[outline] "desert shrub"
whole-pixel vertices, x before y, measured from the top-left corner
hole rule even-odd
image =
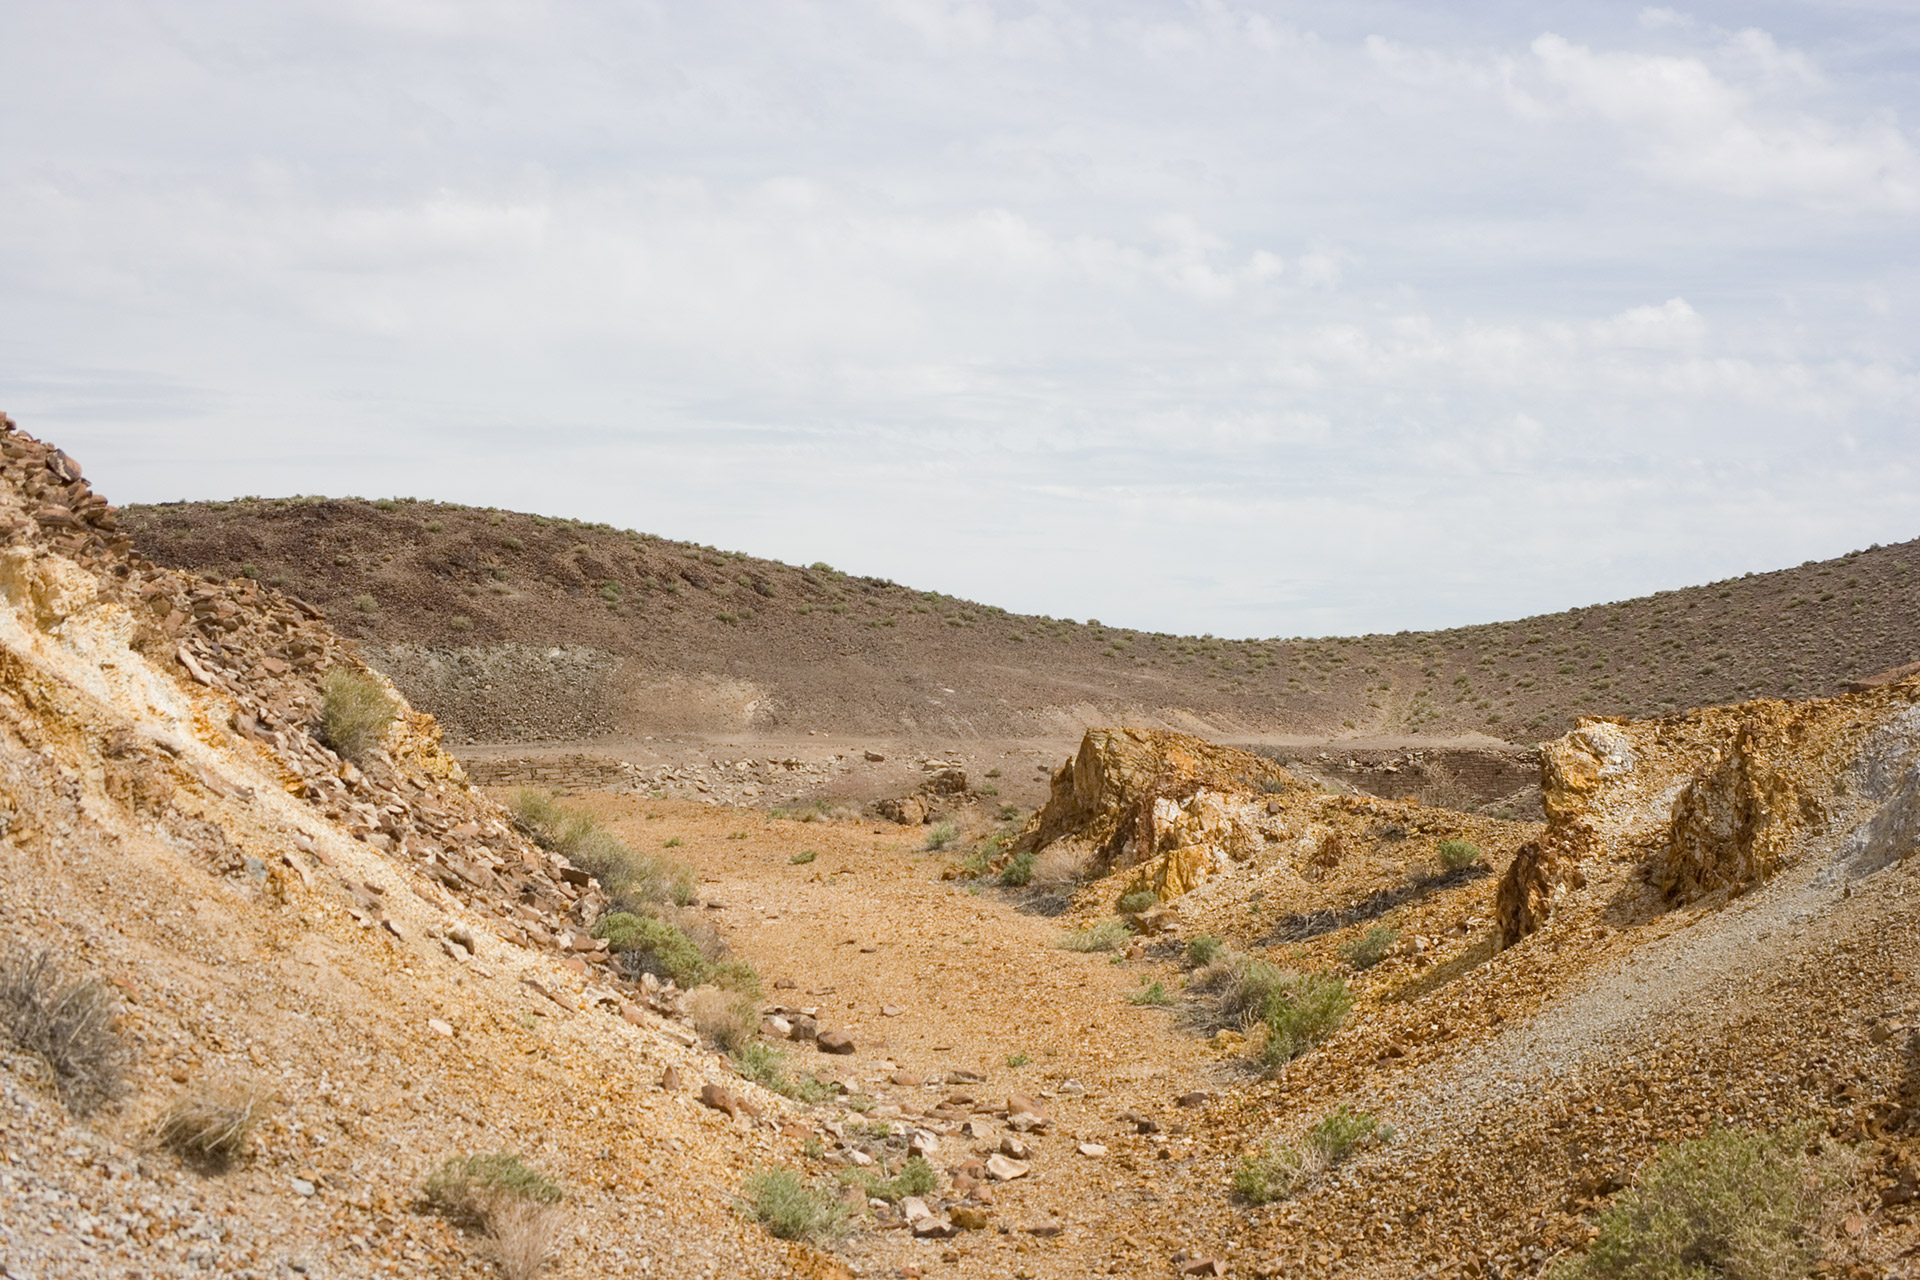
[[[1137,914],[1149,910],[1160,901],[1156,893],[1145,890],[1124,893],[1118,900],[1116,906],[1120,914]]]
[[[845,1227],[846,1209],[829,1190],[808,1184],[793,1170],[774,1168],[758,1170],[747,1178],[742,1195],[744,1209],[778,1239],[802,1240],[837,1234]]]
[[[613,912],[599,918],[592,930],[592,936],[608,940],[608,950],[620,958],[621,967],[631,975],[650,973],[657,977],[671,980],[684,988],[692,988],[709,978],[713,965],[701,947],[678,926],[660,917],[629,912]]]
[[[1161,981],[1154,982],[1128,997],[1130,1003],[1143,1006],[1165,1006],[1172,1003],[1172,999]]]
[[[1264,1144],[1259,1152],[1243,1157],[1233,1172],[1232,1190],[1253,1204],[1264,1204],[1295,1193],[1341,1162],[1382,1132],[1376,1117],[1366,1112],[1349,1110],[1344,1104],[1323,1116],[1293,1144]]]
[[[730,1055],[743,1052],[757,1030],[758,1020],[755,1002],[739,993],[708,985],[690,992],[688,1003],[688,1015],[695,1028],[718,1048]]]
[[[1272,993],[1262,1014],[1267,1034],[1261,1050],[1262,1063],[1270,1070],[1276,1069],[1329,1037],[1339,1028],[1353,1000],[1345,982],[1335,975],[1323,973],[1289,974],[1279,988]]]
[[[1033,881],[1036,856],[1032,850],[1021,850],[1013,855],[999,873],[998,881],[1003,887],[1018,888],[1028,887]]]
[[[86,1115],[124,1093],[133,1050],[117,1028],[117,1005],[102,986],[93,980],[67,981],[61,976],[49,952],[0,956],[0,1026],[20,1048],[41,1058],[54,1073],[55,1084],[65,1106],[76,1115]]]
[[[898,1173],[889,1178],[877,1177],[872,1171],[863,1169],[851,1171],[846,1180],[858,1183],[869,1198],[877,1198],[892,1203],[909,1196],[927,1196],[938,1188],[938,1173],[923,1156],[913,1155],[906,1160]],[[891,1125],[884,1127],[890,1132]]]
[[[799,852],[791,856],[789,860],[791,865],[804,865],[809,864],[816,860],[818,854],[817,850],[808,849]]]
[[[510,1151],[449,1158],[424,1182],[421,1195],[430,1209],[462,1225],[484,1228],[502,1207],[515,1201],[550,1206],[565,1198],[560,1185]]]
[[[321,739],[342,757],[357,762],[382,741],[396,716],[396,708],[381,685],[371,677],[345,667],[334,667],[325,677],[322,688],[322,707],[319,728]]]
[[[1215,945],[1214,959],[1193,976],[1190,990],[1207,997],[1211,1009],[1210,1026],[1247,1028],[1260,1020],[1269,1001],[1291,974],[1267,962],[1230,948]]]
[[[1845,1181],[1845,1163],[1834,1153],[1809,1155],[1810,1128],[1799,1127],[1773,1133],[1718,1128],[1701,1138],[1667,1146],[1646,1169],[1636,1185],[1599,1216],[1599,1232],[1583,1257],[1565,1262],[1550,1273],[1556,1280],[1704,1280],[1798,1280],[1812,1274],[1821,1257],[1817,1229]]]
[[[473,630],[474,624],[471,616],[456,614],[449,619],[449,625],[452,629],[463,632]]]
[[[154,1139],[189,1164],[215,1170],[225,1169],[243,1154],[256,1126],[271,1113],[271,1101],[265,1094],[243,1085],[196,1091],[174,1103],[154,1125]]]
[[[652,904],[686,905],[694,898],[695,880],[693,870],[681,862],[644,855],[600,826],[590,814],[568,808],[549,793],[529,788],[518,791],[509,806],[517,824],[538,846],[558,854],[598,879],[619,906],[627,908]]]
[[[1474,864],[1483,856],[1483,851],[1475,844],[1469,841],[1457,839],[1452,839],[1441,842],[1437,848],[1437,855],[1443,867],[1448,870],[1458,870]]]
[[[937,851],[945,849],[957,839],[960,833],[957,824],[946,820],[932,826],[925,838],[923,848],[928,851]]]
[[[1187,960],[1194,965],[1203,967],[1212,964],[1221,951],[1223,944],[1219,939],[1209,935],[1198,935],[1189,940],[1186,952]]]
[[[1110,951],[1118,949],[1130,936],[1130,931],[1121,920],[1109,919],[1087,929],[1067,933],[1059,939],[1057,945],[1062,949],[1083,952]]]
[[[355,610],[364,613],[371,613],[376,612],[378,607],[375,599],[370,593],[361,593],[352,598],[352,603]]]
[[[1360,937],[1342,946],[1338,951],[1341,956],[1354,970],[1367,970],[1383,960],[1398,940],[1398,933],[1391,927],[1383,924],[1373,926]]]

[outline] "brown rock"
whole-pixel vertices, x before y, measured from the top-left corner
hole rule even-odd
[[[1500,948],[1508,948],[1545,926],[1556,904],[1569,894],[1586,885],[1580,862],[1580,851],[1586,843],[1580,830],[1583,825],[1573,821],[1555,829],[1552,825],[1541,839],[1521,845],[1500,883],[1496,896],[1496,915]]]
[[[840,1055],[850,1055],[856,1053],[856,1045],[848,1033],[836,1029],[819,1032],[816,1041],[818,1049],[824,1053]]]
[[[1178,1273],[1183,1276],[1221,1277],[1227,1275],[1227,1267],[1224,1261],[1217,1259],[1198,1259],[1182,1264]]]
[[[967,1205],[953,1206],[948,1211],[948,1218],[955,1226],[964,1230],[984,1230],[989,1224],[991,1214],[985,1208]]]
[[[678,1092],[682,1086],[681,1074],[677,1066],[670,1064],[663,1069],[659,1086],[664,1090],[670,1092]]]
[[[1026,1176],[1030,1171],[1030,1164],[996,1152],[985,1161],[987,1174],[995,1181],[1008,1181]]]

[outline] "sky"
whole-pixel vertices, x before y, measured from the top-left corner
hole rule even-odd
[[[800,563],[820,562],[1021,611],[1178,633],[1279,637],[1449,627],[1620,599],[1920,536],[1920,6],[1871,0],[1709,5],[890,0],[541,3],[531,0],[12,0],[0,8],[8,103],[0,115],[0,410],[76,456],[117,503],[300,493],[409,496],[565,515]]]

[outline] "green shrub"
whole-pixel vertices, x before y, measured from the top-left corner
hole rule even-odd
[[[792,1169],[761,1169],[749,1176],[743,1188],[743,1203],[747,1212],[778,1239],[804,1240],[841,1233],[846,1223],[846,1209],[830,1191],[807,1184]]]
[[[867,1169],[853,1169],[842,1175],[843,1181],[860,1185],[866,1196],[894,1203],[907,1196],[928,1196],[937,1189],[939,1181],[937,1172],[923,1156],[913,1155],[906,1160],[898,1173],[886,1179]],[[878,1125],[855,1127],[878,1130],[870,1136],[886,1137],[892,1133],[892,1125],[883,1123]]]
[[[1009,1069],[1018,1069],[1030,1064],[1032,1060],[1030,1055],[1024,1052],[1017,1052],[1006,1056],[1004,1063]]]
[[[808,849],[799,852],[791,856],[789,860],[791,865],[804,865],[809,864],[816,860],[818,854],[817,850]]]
[[[1022,888],[1029,886],[1033,881],[1036,856],[1032,850],[1021,850],[1014,855],[1002,869],[998,877],[998,881],[1003,887]]]
[[[1836,1154],[1808,1155],[1811,1126],[1770,1133],[1718,1128],[1701,1138],[1668,1146],[1649,1164],[1635,1187],[1619,1196],[1598,1220],[1599,1233],[1583,1257],[1567,1260],[1548,1274],[1558,1280],[1796,1280],[1813,1274],[1821,1255],[1817,1227],[1846,1178],[1844,1164]]]
[[[333,667],[323,680],[319,737],[342,758],[358,762],[383,740],[397,713],[393,703],[377,680],[345,667]]]
[[[356,611],[364,613],[375,613],[378,607],[375,598],[369,593],[361,593],[352,598],[352,604]]]
[[[1158,896],[1151,891],[1141,890],[1122,895],[1117,902],[1117,910],[1122,914],[1138,914],[1149,910],[1159,902]]]
[[[42,1059],[53,1072],[56,1087],[67,1110],[84,1116],[124,1093],[133,1051],[117,1027],[118,1009],[105,988],[91,980],[67,981],[59,974],[49,952],[0,956],[0,1027],[21,1049]]]
[[[1398,940],[1398,934],[1391,926],[1375,925],[1359,938],[1340,947],[1339,954],[1354,970],[1366,970],[1376,965],[1386,957]]]
[[[1219,939],[1208,935],[1197,935],[1189,941],[1186,952],[1187,959],[1191,964],[1202,967],[1212,964],[1219,954],[1223,944]]]
[[[928,851],[938,851],[946,848],[954,842],[960,834],[958,826],[952,822],[940,822],[931,828],[925,838],[923,848]]]
[[[1130,931],[1121,920],[1109,919],[1087,929],[1067,933],[1059,939],[1057,945],[1062,949],[1083,952],[1112,951],[1117,949],[1131,937]]]
[[[1279,987],[1271,993],[1262,1015],[1267,1033],[1261,1052],[1262,1063],[1273,1071],[1332,1035],[1339,1028],[1353,1000],[1343,979],[1328,973],[1289,974]]]
[[[1295,1193],[1338,1164],[1382,1132],[1376,1117],[1368,1113],[1351,1110],[1343,1104],[1321,1118],[1294,1144],[1264,1144],[1259,1152],[1241,1158],[1232,1179],[1233,1190],[1254,1205],[1264,1204]]]
[[[538,846],[558,854],[599,880],[619,907],[673,904],[684,906],[694,898],[695,876],[687,865],[641,854],[600,826],[591,815],[567,808],[546,792],[530,788],[517,791],[510,807],[517,824]]]
[[[1483,851],[1475,844],[1469,841],[1457,839],[1449,839],[1440,843],[1436,851],[1442,866],[1448,870],[1458,870],[1474,864],[1483,856]]]
[[[1161,981],[1154,981],[1148,986],[1128,997],[1130,1003],[1143,1006],[1165,1006],[1172,1004],[1172,999]]]
[[[463,1225],[484,1227],[506,1202],[517,1201],[551,1205],[565,1198],[560,1185],[525,1162],[516,1152],[504,1151],[449,1159],[423,1184],[422,1195],[430,1209]]]
[[[679,927],[659,917],[622,911],[609,913],[598,920],[591,931],[594,937],[607,939],[611,952],[620,957],[622,968],[630,974],[650,973],[689,989],[707,981],[713,969],[710,959],[696,943]]]

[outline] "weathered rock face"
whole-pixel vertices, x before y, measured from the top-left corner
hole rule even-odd
[[[1496,926],[1500,948],[1510,947],[1545,926],[1556,906],[1569,894],[1585,886],[1586,880],[1581,865],[1581,854],[1591,836],[1591,829],[1576,820],[1521,846],[1500,883],[1496,898]]]
[[[1208,864],[1248,856],[1265,842],[1256,814],[1265,795],[1305,791],[1290,774],[1258,756],[1182,734],[1131,729],[1089,729],[1076,756],[1053,775],[1050,799],[1021,835],[1019,847],[1037,849],[1068,837],[1091,846],[1102,874],[1192,849],[1191,857],[1175,857],[1170,883],[1192,887]]]
[[[1669,903],[1687,902],[1719,889],[1737,889],[1761,882],[1782,868],[1793,833],[1819,814],[1810,797],[1801,794],[1780,766],[1779,757],[1789,747],[1782,726],[1767,719],[1739,725],[1732,737],[1683,788],[1674,802],[1665,845],[1650,867],[1650,880]]]
[[[1491,850],[1511,849],[1538,826],[1479,818],[1404,801],[1330,794],[1307,785],[1268,759],[1181,734],[1130,729],[1088,730],[1076,755],[1053,775],[1051,800],[1034,818],[1013,847],[1038,851],[1059,842],[1085,852],[1097,876],[1131,871],[1127,891],[1148,890],[1167,903],[1222,875],[1251,868],[1280,869],[1305,879],[1320,879],[1325,856],[1346,847],[1375,848],[1417,835],[1431,841],[1464,836]]]
[[[1920,738],[1911,728],[1920,718],[1920,680],[1906,680],[1835,698],[1799,703],[1765,700],[1693,711],[1649,721],[1590,720],[1542,750],[1542,797],[1550,821],[1545,836],[1515,857],[1498,894],[1502,946],[1512,945],[1545,925],[1557,903],[1583,884],[1582,862],[1593,857],[1639,860],[1644,879],[1662,907],[1684,906],[1717,893],[1740,893],[1762,883],[1805,856],[1811,836],[1852,830],[1838,854],[1843,867],[1873,869],[1913,850],[1920,828]]]

